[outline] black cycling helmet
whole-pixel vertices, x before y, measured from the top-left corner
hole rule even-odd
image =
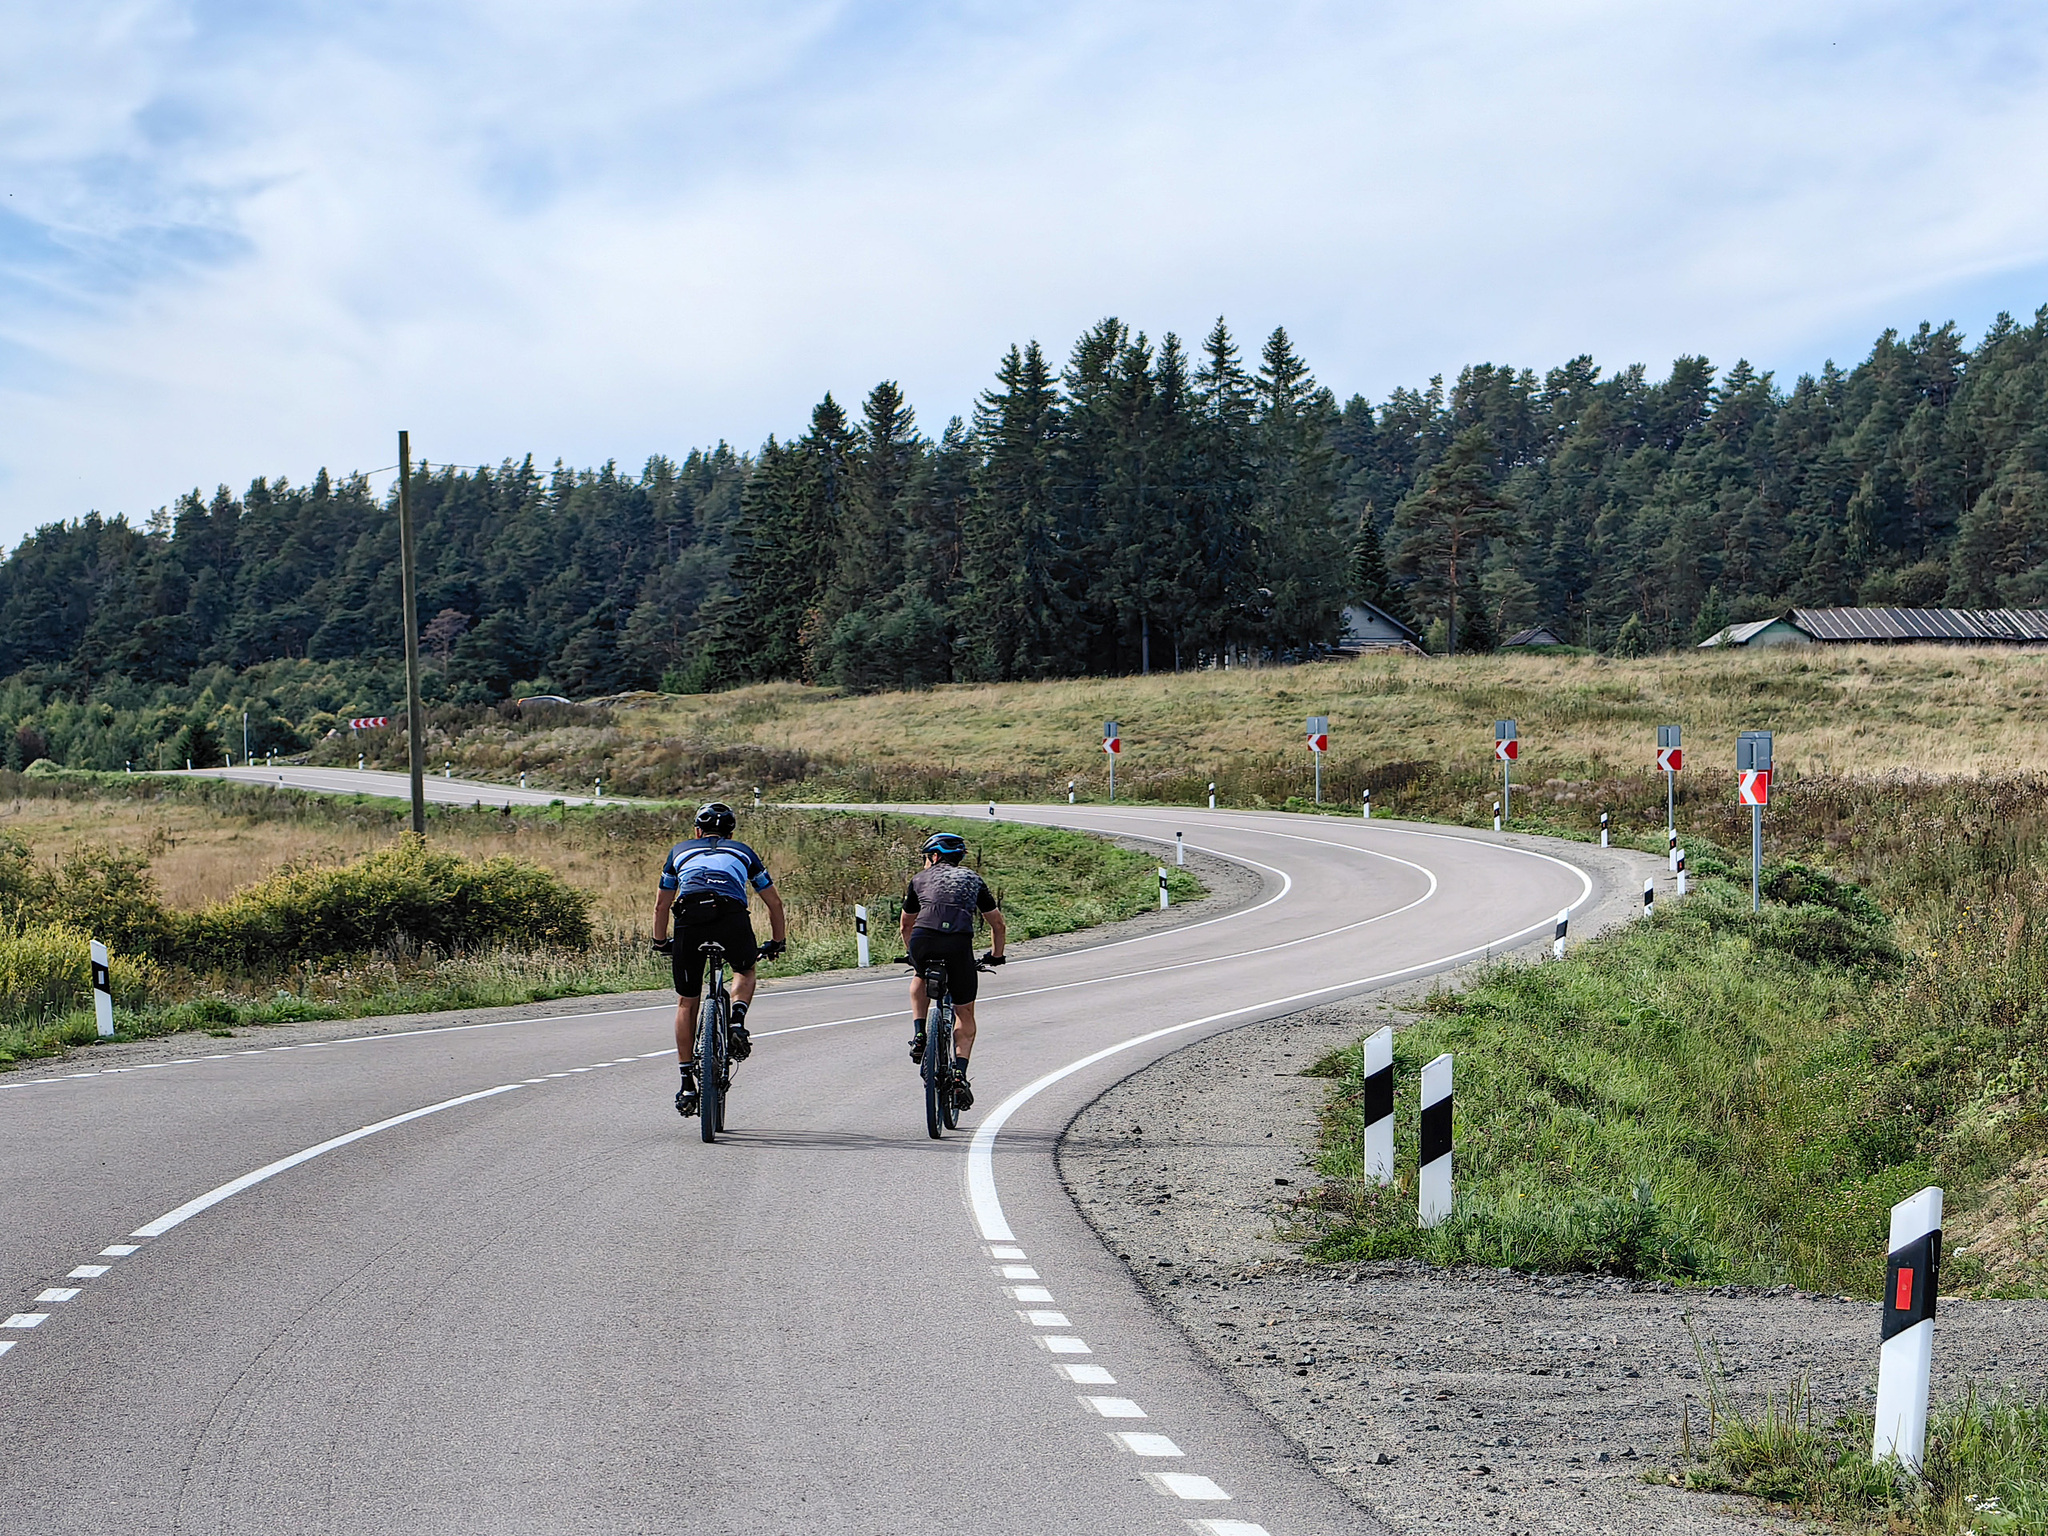
[[[696,812],[695,827],[701,832],[707,832],[718,837],[729,837],[736,829],[736,815],[729,806],[721,802],[707,802]]]
[[[921,851],[927,855],[936,854],[946,863],[958,865],[967,852],[967,841],[958,834],[941,832],[934,834],[924,842]]]

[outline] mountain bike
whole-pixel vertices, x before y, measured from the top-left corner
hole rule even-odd
[[[696,1038],[696,1056],[701,1140],[710,1144],[726,1127],[725,1104],[732,1068],[728,1053],[730,1018],[730,1000],[726,982],[724,946],[708,939],[698,947],[705,958],[705,994],[700,1008]]]
[[[954,1012],[948,967],[944,957],[927,958],[919,968],[906,955],[896,956],[897,962],[921,970],[929,998],[921,1072],[928,1134],[933,1140],[958,1127],[959,1115],[957,1092],[960,1079],[954,1068]],[[984,972],[992,970],[988,955],[977,961],[977,969]]]

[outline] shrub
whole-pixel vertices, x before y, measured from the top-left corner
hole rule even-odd
[[[390,949],[587,948],[591,940],[589,897],[541,868],[505,856],[477,862],[433,851],[409,835],[396,844],[345,866],[288,868],[224,901],[179,921],[171,946],[177,959],[194,970],[273,970],[314,960]]]
[[[155,953],[170,930],[172,921],[163,904],[158,885],[149,871],[149,855],[142,850],[108,845],[85,845],[72,850],[53,879],[44,878],[48,914],[60,925],[80,930],[108,944],[117,953]]]
[[[91,985],[90,938],[78,929],[61,926],[39,926],[0,936],[0,1022],[15,1024],[36,1022],[89,1004]],[[116,1004],[131,1009],[143,1006],[158,978],[155,967],[147,960],[115,953],[110,962],[110,980]]]

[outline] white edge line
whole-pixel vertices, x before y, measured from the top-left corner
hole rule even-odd
[[[969,1199],[981,1238],[987,1242],[1012,1242],[1017,1240],[1003,1212],[993,1171],[993,1153],[996,1139],[1009,1119],[1038,1093],[1070,1076],[1121,1052],[1189,1029],[1250,1015],[1271,1014],[1311,1000],[1344,994],[1442,968],[1468,958],[1512,945],[1515,941],[1542,929],[1554,920],[1547,917],[1505,937],[1404,968],[1199,1018],[1145,1033],[1091,1053],[1024,1086],[998,1105],[975,1132],[968,1154],[967,1176]],[[1530,855],[1552,861],[1578,875],[1582,884],[1580,903],[1590,897],[1593,887],[1591,877],[1573,865],[1540,853]]]
[[[193,1199],[129,1234],[137,1238],[157,1237],[232,1196],[324,1154],[389,1129],[452,1108],[511,1091],[522,1085],[505,1084],[416,1109],[341,1135],[254,1170]]]

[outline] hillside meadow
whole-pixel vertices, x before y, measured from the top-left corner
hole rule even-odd
[[[702,695],[631,695],[581,709],[439,711],[429,754],[482,777],[580,787],[602,773],[609,790],[630,795],[768,794],[788,798],[1064,799],[1070,779],[1083,800],[1107,795],[1102,721],[1122,723],[1117,792],[1125,798],[1197,803],[1213,779],[1225,803],[1279,805],[1312,792],[1304,722],[1311,713],[1330,717],[1331,749],[1324,766],[1325,798],[1351,806],[1366,786],[1392,811],[1426,782],[1471,778],[1474,795],[1492,775],[1492,721],[1516,718],[1523,748],[1516,776],[1535,794],[1648,774],[1658,724],[1683,725],[1688,762],[1682,792],[1732,798],[1734,738],[1746,728],[1776,731],[1780,777],[2006,773],[2048,761],[2048,652],[1944,647],[1819,647],[1763,652],[1695,652],[1631,660],[1516,652],[1457,658],[1390,656],[1302,665],[1035,683],[945,685],[917,692],[864,694],[779,682]],[[315,760],[341,762],[366,749],[372,765],[403,766],[403,737],[391,731],[330,739]],[[1448,814],[1434,790],[1406,806],[1415,813]]]

